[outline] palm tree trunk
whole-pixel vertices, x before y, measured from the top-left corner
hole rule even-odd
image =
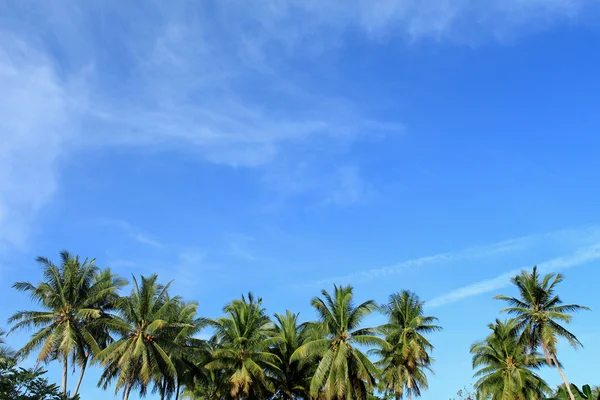
[[[62,387],[62,392],[65,397],[66,397],[67,391],[67,387],[68,367],[68,355],[65,355],[63,361],[63,368]]]
[[[568,393],[571,400],[575,400],[575,398],[570,386],[570,384],[567,379],[565,375],[560,367],[555,355],[551,353],[551,358],[559,373],[565,385],[565,387]]]
[[[75,386],[74,396],[78,394],[78,391],[82,382],[84,374],[86,370],[87,364],[87,355],[84,359],[84,363],[83,363],[81,371],[76,387]]]

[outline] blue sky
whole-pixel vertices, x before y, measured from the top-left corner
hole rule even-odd
[[[437,363],[425,399],[446,399],[471,382],[469,344],[482,337],[502,306],[491,298],[496,293],[513,293],[507,278],[520,269],[537,264],[546,271],[562,271],[568,276],[562,287],[565,300],[600,309],[600,300],[590,284],[600,278],[600,219],[598,211],[600,53],[599,6],[592,0],[391,1],[226,1],[212,2],[44,2],[0,2],[0,299],[4,304],[0,317],[31,307],[27,298],[9,289],[14,280],[39,280],[36,255],[55,257],[62,248],[89,256],[125,275],[158,272],[163,282],[174,279],[173,290],[200,303],[201,314],[216,317],[224,303],[250,290],[261,296],[272,313],[290,308],[311,319],[309,299],[334,282],[355,285],[357,298],[383,301],[394,291],[410,288],[430,303],[428,309],[446,329],[433,338]],[[598,383],[591,368],[600,355],[598,316],[593,312],[579,315],[572,326],[586,346],[586,351],[560,350],[567,374],[576,383]],[[105,396],[95,389],[97,370],[84,381],[83,399]],[[553,386],[560,381],[553,370],[543,373]],[[22,334],[8,339],[15,348],[27,338]]]

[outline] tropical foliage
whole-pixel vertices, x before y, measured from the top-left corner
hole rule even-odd
[[[361,327],[362,320],[377,308],[376,304],[372,299],[355,306],[353,299],[353,288],[349,286],[334,286],[334,293],[332,297],[327,291],[322,290],[322,297],[315,297],[311,302],[319,318],[318,322],[312,323],[310,328],[316,333],[314,338],[298,348],[292,356],[292,360],[298,360],[316,357],[320,360],[310,383],[310,395],[315,398],[320,395],[326,399],[365,399],[368,393],[372,393],[378,371],[374,364],[357,346],[388,346],[382,338],[378,337],[373,329]]]
[[[284,314],[275,314],[275,325],[272,336],[276,340],[271,351],[277,358],[276,368],[269,370],[275,385],[276,391],[273,399],[305,399],[309,398],[311,377],[314,375],[315,369],[314,359],[307,357],[303,359],[292,359],[295,352],[302,346],[311,340],[310,325],[305,323],[301,324],[298,322],[299,314],[295,314],[289,310]]]
[[[600,387],[591,387],[590,385],[586,385],[582,386],[581,390],[575,385],[571,383],[571,391],[574,395],[577,400],[600,400]],[[546,400],[569,400],[570,396],[564,385],[561,385],[551,399]]]
[[[473,367],[477,369],[475,375],[478,379],[475,384],[482,399],[501,400],[535,400],[550,392],[550,388],[536,372],[545,362],[544,357],[536,353],[529,354],[525,352],[524,345],[519,342],[516,321],[510,321],[504,322],[497,319],[494,324],[490,324],[491,334],[483,341],[474,344],[471,348],[473,355]]]
[[[441,326],[436,326],[437,318],[424,315],[424,302],[420,301],[417,295],[409,291],[402,292],[391,295],[388,303],[382,306],[383,313],[388,317],[388,322],[378,329],[384,335],[387,345],[376,349],[373,353],[380,355],[380,360],[377,364],[381,369],[380,387],[384,392],[393,394],[398,400],[405,395],[409,397],[420,396],[422,390],[428,388],[427,372],[431,370],[431,365],[433,361],[430,356],[433,346],[425,335],[441,330]]]
[[[57,360],[63,365],[62,394],[67,395],[68,362],[81,368],[81,375],[74,392],[77,393],[90,356],[98,352],[100,344],[106,344],[109,339],[109,331],[112,324],[111,312],[118,297],[118,290],[126,283],[108,270],[102,271],[95,265],[95,260],[82,260],[66,251],[62,251],[60,265],[56,265],[47,258],[40,257],[36,260],[41,264],[44,281],[40,282],[37,286],[29,282],[16,282],[13,288],[27,293],[41,307],[41,311],[19,311],[9,319],[9,323],[15,323],[10,332],[24,328],[33,328],[37,330],[26,345],[17,352],[17,357],[25,357],[38,349],[37,362],[47,362]]]
[[[168,293],[169,284],[163,286],[157,283],[157,274],[149,277],[142,277],[140,283],[133,277],[134,286],[129,296],[122,298],[118,305],[118,315],[113,322],[113,328],[120,333],[121,337],[99,352],[95,358],[105,370],[99,381],[105,389],[114,379],[115,383],[115,391],[124,390],[123,398],[127,399],[132,390],[138,390],[141,396],[146,395],[149,385],[154,382],[161,393],[161,397],[165,397],[166,392],[172,387],[177,375],[173,358],[180,354],[181,348],[176,339],[182,329],[192,327],[174,320],[178,315],[179,297],[169,298]]]
[[[4,331],[0,331],[0,399],[11,400],[79,400],[79,396],[69,397],[62,394],[59,387],[55,384],[49,382],[45,375],[47,371],[39,367],[31,368],[26,368],[18,366],[18,361],[15,357],[15,353],[11,348],[4,344]]]
[[[63,400],[66,398],[61,394],[59,386],[49,383],[47,378],[45,378],[46,371],[40,368],[27,369],[17,367],[14,363],[0,362],[0,398],[8,400]]]
[[[14,288],[29,295],[38,308],[31,311],[18,311],[9,319],[10,331],[31,330],[31,336],[22,348],[14,352],[4,344],[0,333],[0,389],[8,393],[21,393],[22,397],[1,397],[20,399],[66,399],[73,395],[76,399],[87,367],[92,363],[102,370],[98,386],[119,393],[126,400],[133,392],[143,397],[152,392],[162,399],[256,400],[272,399],[339,400],[387,400],[419,397],[427,390],[434,363],[432,335],[441,329],[436,317],[427,315],[425,305],[414,292],[405,290],[392,294],[386,304],[378,305],[374,300],[356,301],[353,287],[334,285],[332,291],[323,290],[310,303],[317,318],[301,321],[299,313],[269,314],[260,298],[250,293],[225,304],[221,317],[210,319],[198,317],[199,305],[170,293],[170,283],[162,284],[157,275],[133,276],[128,295],[120,293],[128,283],[108,269],[99,269],[93,259],[82,259],[63,250],[58,265],[43,257],[38,258],[42,275],[40,283],[16,282]],[[560,338],[577,347],[582,343],[566,328],[574,312],[586,309],[582,306],[563,303],[556,290],[563,277],[559,274],[540,275],[536,267],[531,272],[524,271],[512,280],[518,291],[517,297],[496,296],[509,304],[504,311],[513,318],[491,324],[489,336],[471,346],[476,381],[473,392],[459,392],[459,397],[474,400],[540,400],[546,396],[574,400],[598,398],[592,388],[569,385],[557,357],[557,343]],[[38,363],[62,365],[63,378],[61,387],[48,383],[41,368],[28,369],[18,366],[28,356]],[[559,370],[566,384],[554,395],[537,371],[548,365]],[[364,323],[374,312],[386,318],[382,325],[369,327]],[[72,393],[67,389],[69,370],[78,370],[79,377]],[[38,397],[26,397],[38,390]]]
[[[262,300],[251,295],[232,302],[224,307],[225,316],[214,321],[215,331],[215,338],[219,346],[213,353],[214,359],[205,366],[208,370],[229,370],[230,396],[237,399],[263,399],[269,396],[274,390],[272,383],[266,373],[266,369],[276,369],[276,363],[281,360],[268,350],[271,344],[277,340],[270,336],[273,326],[271,321],[262,305]]]
[[[514,316],[515,326],[521,337],[520,341],[527,346],[527,351],[531,353],[540,348],[544,355],[548,365],[556,367],[564,383],[571,400],[575,400],[574,395],[557,359],[557,344],[559,339],[563,337],[573,347],[583,346],[575,335],[566,329],[564,325],[570,323],[572,319],[572,313],[589,309],[583,306],[574,304],[563,304],[562,300],[556,293],[557,285],[562,282],[564,278],[562,274],[547,274],[542,277],[539,273],[538,268],[534,267],[532,272],[524,271],[512,279],[512,283],[518,288],[519,297],[496,296],[497,299],[505,301],[509,306],[502,311]]]

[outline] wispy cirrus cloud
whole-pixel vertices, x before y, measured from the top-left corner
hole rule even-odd
[[[506,287],[510,285],[510,279],[520,273],[522,269],[531,268],[531,266],[525,266],[520,269],[515,269],[493,278],[474,283],[452,291],[427,301],[427,307],[434,308],[444,306],[478,295],[492,292]],[[558,272],[566,269],[584,265],[591,262],[600,260],[600,242],[592,245],[582,247],[567,255],[554,258],[538,264],[539,271],[543,273],[554,272]]]
[[[59,168],[67,142],[73,136],[72,126],[76,117],[75,107],[71,95],[75,82],[59,77],[45,54],[4,32],[0,28],[0,86],[2,90],[0,102],[0,247],[23,245],[28,234],[29,226],[40,210],[53,196],[59,184]]]
[[[118,219],[104,218],[100,218],[95,221],[99,225],[114,227],[121,231],[131,239],[138,243],[158,248],[163,247],[163,244],[154,238],[150,235],[144,232],[139,228],[124,220]]]
[[[319,205],[346,205],[357,204],[365,201],[372,195],[373,190],[361,175],[360,170],[354,166],[344,166],[338,168],[334,176],[337,183],[330,186],[335,189],[333,189]]]
[[[250,245],[255,239],[250,235],[238,233],[230,233],[225,235],[228,243],[229,251],[236,257],[246,261],[258,261],[261,259],[253,253],[250,249]]]
[[[354,282],[366,282],[381,278],[389,277],[398,275],[409,269],[418,268],[440,264],[488,257],[504,253],[508,253],[526,249],[532,242],[538,238],[538,234],[499,242],[489,245],[469,248],[457,251],[436,254],[403,261],[396,264],[385,267],[367,269],[344,275],[329,278],[309,283],[308,286],[321,287],[325,285],[333,283],[340,284]]]
[[[282,167],[282,160],[294,159],[299,164],[309,162],[318,152],[337,151],[370,135],[399,131],[400,121],[382,121],[375,119],[360,98],[340,97],[335,90],[326,88],[328,77],[319,66],[322,55],[347,46],[347,32],[358,33],[379,44],[391,37],[402,37],[412,42],[432,38],[440,42],[475,42],[489,38],[502,39],[564,23],[576,23],[597,12],[596,0],[493,0],[371,1],[261,0],[254,2],[227,0],[214,3],[186,1],[174,3],[130,3],[6,2],[0,20],[0,86],[4,89],[0,107],[3,146],[0,150],[0,241],[12,244],[23,242],[31,221],[57,190],[61,174],[61,159],[80,146],[104,150],[114,145],[189,152],[208,162],[235,167]],[[349,170],[341,174],[341,185],[331,187],[322,195],[328,205],[355,203],[363,183]],[[340,163],[334,161],[327,166],[331,177]],[[75,120],[82,123],[81,129],[74,129]],[[349,166],[358,172],[361,166]],[[316,185],[305,185],[308,191]]]
[[[542,270],[561,266],[564,268],[571,263],[584,263],[587,257],[595,256],[596,247],[600,240],[600,227],[591,226],[587,227],[560,230],[537,234],[528,235],[487,245],[478,246],[460,250],[436,254],[403,261],[387,267],[372,268],[308,283],[302,286],[319,287],[332,283],[341,284],[361,282],[362,283],[374,280],[398,275],[408,270],[429,267],[446,267],[453,263],[496,257],[505,254],[511,254],[526,251],[537,246],[561,244],[567,247],[577,249],[572,256],[560,257],[539,265]],[[463,288],[449,294],[441,296],[428,302],[429,306],[444,303],[445,299],[467,297],[470,293],[477,294],[478,290],[484,290],[505,281],[507,277],[514,275],[514,270],[496,278]]]

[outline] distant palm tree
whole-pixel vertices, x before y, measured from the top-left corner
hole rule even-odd
[[[6,364],[8,361],[13,359],[15,355],[15,353],[12,349],[5,345],[5,342],[4,337],[6,333],[4,330],[0,329],[0,364]]]
[[[274,399],[308,399],[310,396],[310,382],[315,370],[313,360],[292,360],[292,356],[296,350],[310,339],[310,334],[307,323],[301,324],[298,323],[298,314],[295,314],[288,310],[285,314],[275,314],[275,327],[273,333],[273,337],[277,338],[277,342],[271,347],[271,352],[278,357],[277,369],[269,371],[273,378],[275,385],[276,391]]]
[[[178,354],[179,346],[174,340],[178,332],[188,325],[171,321],[180,297],[168,297],[168,290],[170,283],[164,286],[157,283],[157,274],[147,277],[142,276],[140,284],[133,276],[134,286],[129,296],[121,299],[118,309],[120,318],[115,320],[113,326],[120,331],[121,337],[97,354],[96,359],[104,369],[100,379],[99,385],[106,389],[112,381],[116,379],[115,393],[124,388],[123,399],[127,400],[132,390],[137,388],[141,396],[145,395],[149,384],[154,381],[165,379],[170,380],[175,379],[177,373],[174,363],[168,354]]]
[[[326,290],[321,291],[323,298],[315,297],[311,302],[319,317],[320,321],[311,325],[311,329],[322,332],[322,337],[313,339],[298,348],[294,353],[291,360],[299,360],[309,357],[319,357],[320,361],[312,378],[310,388],[311,396],[331,400],[366,399],[368,394],[372,393],[378,371],[375,365],[355,346],[382,346],[387,347],[387,343],[382,339],[376,336],[373,329],[361,328],[362,320],[378,308],[376,304],[372,299],[355,306],[353,302],[353,288],[349,286],[334,286],[334,293],[332,297]]]
[[[58,267],[45,257],[38,257],[37,261],[41,264],[44,280],[36,286],[28,282],[17,282],[12,286],[18,290],[29,293],[31,298],[41,306],[44,311],[19,311],[9,318],[9,323],[15,323],[10,332],[24,328],[40,328],[17,353],[17,357],[24,357],[40,348],[37,359],[38,363],[56,360],[63,364],[62,393],[66,396],[69,357],[73,365],[80,364],[81,372],[74,394],[77,394],[90,354],[100,351],[98,342],[109,340],[105,334],[111,325],[110,312],[114,306],[115,300],[118,296],[118,290],[127,283],[107,270],[101,271],[95,265],[95,260],[80,260],[79,256],[74,256],[65,250],[60,253],[61,263]]]
[[[383,313],[388,317],[388,322],[377,329],[385,336],[389,349],[379,348],[373,352],[381,357],[378,363],[382,370],[380,382],[382,390],[395,395],[398,400],[406,394],[410,398],[421,395],[422,389],[427,389],[428,383],[426,372],[430,370],[432,360],[430,356],[433,346],[426,337],[427,334],[442,330],[440,326],[436,325],[437,318],[430,316],[425,316],[423,308],[424,304],[417,295],[409,291],[404,291],[391,295],[388,303],[382,306]]]
[[[206,365],[207,369],[215,371],[225,371],[229,374],[230,388],[230,395],[237,399],[264,399],[274,392],[273,384],[265,372],[265,368],[277,369],[278,357],[268,351],[269,347],[278,340],[268,336],[274,327],[262,304],[262,299],[256,298],[250,293],[247,298],[245,296],[228,304],[224,307],[225,317],[219,318],[213,322],[215,330],[215,339],[219,344],[219,348],[213,352],[214,359]]]
[[[497,319],[495,323],[488,326],[493,332],[483,341],[471,345],[471,352],[473,356],[473,368],[479,368],[474,375],[478,379],[475,385],[479,398],[483,400],[538,400],[551,391],[545,381],[534,372],[545,364],[544,358],[541,354],[535,353],[527,354],[525,346],[519,341],[516,321],[503,322]]]
[[[531,353],[540,346],[548,365],[556,367],[562,378],[571,400],[575,400],[569,383],[557,359],[557,350],[556,345],[560,337],[566,339],[570,345],[576,348],[582,345],[575,335],[567,330],[562,324],[569,324],[572,319],[571,313],[589,309],[583,306],[574,304],[563,304],[562,300],[556,293],[556,286],[565,279],[562,274],[546,274],[542,279],[536,266],[532,272],[523,271],[517,276],[513,278],[512,283],[519,289],[519,298],[499,295],[494,298],[508,302],[509,306],[502,311],[514,316],[516,323],[516,329],[521,333],[521,339]]]

